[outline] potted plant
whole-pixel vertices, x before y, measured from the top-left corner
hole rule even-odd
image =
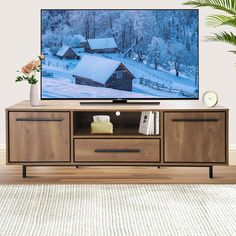
[[[41,63],[43,59],[44,61],[44,57],[45,56],[42,55],[38,56],[38,60],[33,60],[28,63],[22,67],[20,71],[16,71],[20,73],[20,75],[18,75],[15,81],[17,82],[26,81],[31,85],[30,92],[30,102],[31,106],[38,106],[39,104],[39,95],[38,80],[36,74],[36,73],[41,71]]]
[[[210,26],[216,27],[223,26],[228,26],[232,27],[236,30],[236,0],[192,0],[194,1],[189,1],[184,3],[184,5],[190,5],[194,7],[210,7],[217,10],[221,12],[223,12],[223,14],[217,14],[211,15],[207,17],[207,24]],[[229,31],[230,32],[223,31],[219,33],[215,33],[211,36],[209,36],[206,38],[209,42],[210,41],[222,42],[227,43],[236,47],[236,36],[233,32]],[[229,51],[236,54],[236,49]]]

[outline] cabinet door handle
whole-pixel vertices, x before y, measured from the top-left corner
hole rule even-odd
[[[59,122],[63,121],[63,118],[16,118],[16,121],[19,122],[46,122],[44,121],[49,122]]]
[[[95,152],[98,153],[137,153],[141,151],[138,149],[95,149]]]
[[[177,119],[172,119],[173,122],[217,122],[220,120],[216,118],[175,118]]]

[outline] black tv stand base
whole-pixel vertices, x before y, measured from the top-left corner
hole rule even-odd
[[[80,105],[115,105],[113,104],[118,105],[160,105],[160,102],[156,101],[147,101],[143,102],[139,101],[129,101],[122,99],[114,99],[116,100],[108,101],[82,101],[81,100]]]

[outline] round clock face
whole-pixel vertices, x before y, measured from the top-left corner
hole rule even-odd
[[[216,93],[212,91],[208,91],[204,93],[203,96],[203,103],[208,107],[213,107],[217,104],[218,100],[218,97]]]

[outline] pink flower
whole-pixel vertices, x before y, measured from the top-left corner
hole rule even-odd
[[[32,70],[38,69],[38,68],[40,64],[41,63],[37,60],[32,60],[31,62],[26,65],[26,67],[30,68]]]
[[[21,72],[25,74],[29,74],[33,72],[33,71],[40,70],[40,60],[33,60],[31,61],[27,64],[21,68]]]
[[[30,70],[32,69],[26,66],[23,66],[21,70],[24,74],[28,74],[31,73],[32,70]]]

